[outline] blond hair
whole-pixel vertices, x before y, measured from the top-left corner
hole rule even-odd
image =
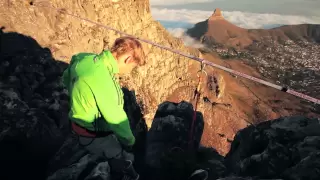
[[[140,66],[144,65],[146,63],[145,60],[145,55],[143,50],[142,45],[138,40],[132,37],[128,36],[124,37],[121,37],[116,39],[112,47],[111,46],[111,51],[112,53],[116,53],[116,56],[120,56],[130,51],[132,51],[133,58],[136,63]]]

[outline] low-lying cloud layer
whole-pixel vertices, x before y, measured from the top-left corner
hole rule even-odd
[[[190,46],[196,48],[204,48],[204,45],[202,44],[198,41],[191,37],[187,35],[186,36],[185,30],[187,29],[179,28],[167,28],[170,33],[175,37],[181,38],[186,46]]]

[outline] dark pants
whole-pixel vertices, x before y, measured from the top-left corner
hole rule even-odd
[[[79,140],[78,141],[79,145],[83,147],[89,152],[93,154],[102,155],[103,155],[109,159],[113,158],[120,159],[131,160],[133,162],[134,158],[133,154],[126,152],[122,147],[116,136],[113,134],[110,135],[105,137],[97,137],[93,138],[89,137],[85,137],[79,136]]]

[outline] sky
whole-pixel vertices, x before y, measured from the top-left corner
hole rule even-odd
[[[253,29],[258,28],[264,28],[266,29],[276,27],[287,24],[300,24],[305,23],[320,24],[320,0],[150,0],[151,12],[154,19],[157,20],[176,37],[180,37],[184,36],[184,32],[187,28],[191,28],[195,23],[203,21],[209,18],[212,14],[215,8],[220,8],[225,19],[238,26],[245,28],[249,28]]]

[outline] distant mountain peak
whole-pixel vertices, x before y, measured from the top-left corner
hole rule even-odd
[[[210,20],[224,19],[223,14],[222,16],[222,12],[220,8],[216,8],[214,11],[214,12],[209,19]]]

